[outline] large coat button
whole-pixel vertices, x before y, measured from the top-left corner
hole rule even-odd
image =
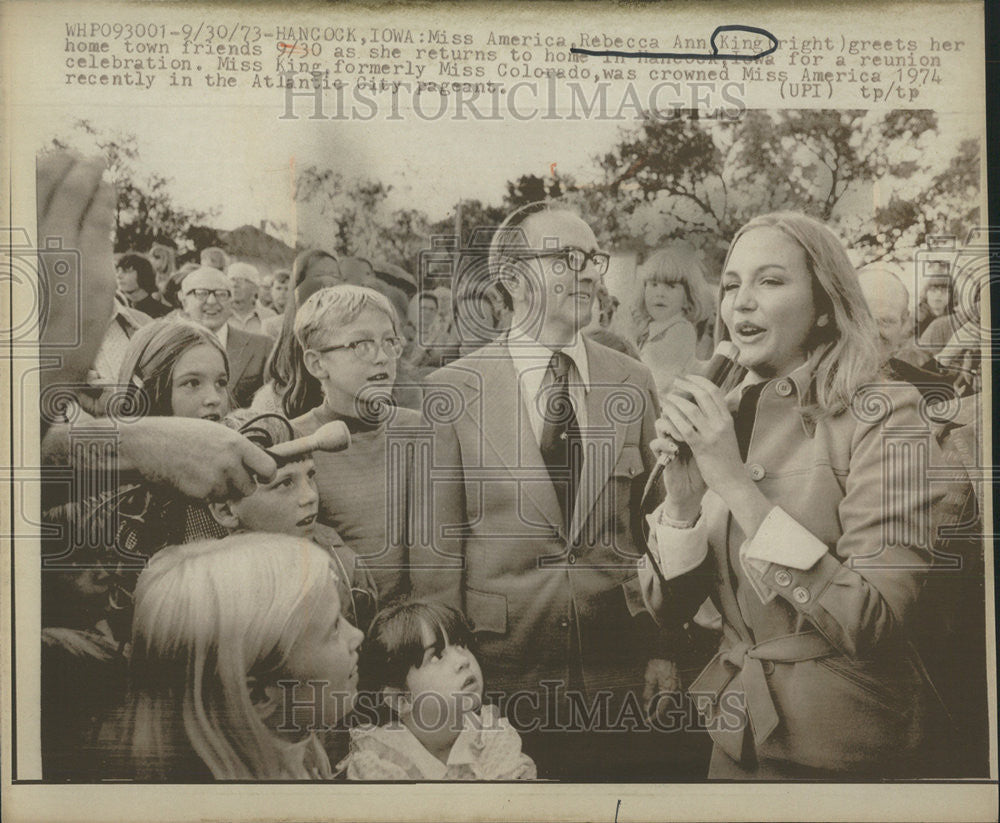
[[[775,389],[776,393],[781,397],[787,397],[792,394],[793,388],[791,382],[786,379],[782,379],[777,382]]]
[[[760,464],[754,463],[749,466],[749,473],[752,480],[759,481],[763,479],[766,475],[766,470]]]
[[[792,594],[794,600],[800,604],[806,604],[810,599],[809,591],[805,588],[800,586],[793,589]]]
[[[779,586],[786,587],[792,583],[792,575],[786,569],[781,569],[775,572],[775,581]]]

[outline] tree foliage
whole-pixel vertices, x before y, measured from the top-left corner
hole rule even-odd
[[[353,180],[332,169],[311,165],[303,169],[297,180],[295,196],[297,202],[317,207],[329,226],[321,244],[325,248],[340,255],[357,255],[384,260],[411,269],[413,261],[426,243],[431,228],[425,213],[416,208],[392,209],[388,200],[393,186],[369,179]]]
[[[433,237],[461,235],[459,246],[468,248],[477,229],[476,242],[488,242],[489,230],[518,208],[536,200],[562,198],[577,206],[607,248],[646,251],[680,238],[705,251],[711,268],[722,259],[728,241],[742,224],[761,213],[779,210],[799,210],[826,222],[848,243],[857,262],[907,258],[932,235],[952,234],[961,238],[979,222],[980,149],[978,140],[948,143],[934,111],[751,110],[737,120],[706,119],[691,111],[668,119],[650,119],[621,132],[613,148],[592,160],[599,182],[584,186],[561,171],[550,176],[513,175],[496,203],[464,198],[448,216],[433,223],[417,201],[399,208],[392,186],[375,179],[358,179],[317,163],[302,169],[296,182],[296,202],[316,211],[318,237],[300,237],[308,245],[318,244],[336,253],[380,258],[416,272],[420,252],[429,247]],[[58,147],[72,146],[76,137],[85,136],[105,153],[118,191],[116,250],[146,249],[159,234],[173,237],[181,252],[202,246],[217,210],[203,212],[178,205],[170,193],[170,179],[156,173],[138,174],[139,148],[135,135],[101,130],[81,119],[70,137],[52,141]]]
[[[649,119],[634,131],[623,133],[615,149],[595,159],[604,173],[603,187],[588,200],[611,199],[598,207],[618,217],[604,222],[610,243],[627,243],[639,237],[650,247],[682,237],[718,258],[738,227],[756,215],[779,210],[803,211],[833,226],[863,259],[895,255],[902,247],[919,245],[929,233],[950,231],[956,223],[975,222],[979,163],[976,141],[967,141],[945,169],[932,149],[939,132],[936,114],[928,111],[891,111],[887,113],[826,110],[784,110],[776,112],[749,111],[737,122],[700,119],[695,113],[665,121]]]

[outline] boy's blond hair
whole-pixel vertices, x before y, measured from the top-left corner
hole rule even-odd
[[[316,348],[324,343],[328,334],[336,329],[352,322],[366,309],[379,310],[391,319],[394,333],[399,334],[399,319],[390,301],[381,293],[369,288],[347,284],[340,284],[317,291],[297,310],[294,325],[294,336],[303,349]]]

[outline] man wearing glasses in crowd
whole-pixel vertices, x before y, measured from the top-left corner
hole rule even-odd
[[[650,733],[631,734],[619,722],[623,706],[630,701],[641,724],[646,689],[666,667],[660,636],[643,606],[635,568],[642,549],[634,542],[630,511],[655,460],[648,448],[658,411],[653,380],[647,367],[580,334],[593,312],[597,288],[610,263],[590,227],[575,214],[536,203],[510,216],[494,235],[490,251],[491,273],[512,298],[513,316],[510,333],[428,376],[426,396],[450,396],[448,408],[436,415],[431,401],[425,410],[434,431],[433,456],[423,471],[428,513],[427,542],[411,545],[411,579],[415,595],[444,601],[465,611],[476,631],[477,653],[489,687],[512,723],[525,731],[525,751],[537,761],[540,773],[564,779],[638,777],[670,770],[665,758],[649,753]]]
[[[254,394],[263,382],[263,370],[273,342],[268,336],[248,332],[227,324],[232,314],[232,290],[229,278],[222,272],[212,267],[201,267],[191,272],[183,281],[181,299],[182,309],[188,320],[203,326],[214,333],[226,350],[229,362],[229,385],[235,407],[248,407]]]

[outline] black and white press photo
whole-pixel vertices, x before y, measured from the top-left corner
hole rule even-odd
[[[5,5],[9,228],[5,251],[10,480],[4,527],[10,562],[3,600],[10,644],[4,736],[8,796],[22,819],[245,819],[777,819],[981,819],[997,797],[990,290],[993,228],[987,211],[983,7],[971,2],[839,7],[569,4],[306,6],[11,2]]]

